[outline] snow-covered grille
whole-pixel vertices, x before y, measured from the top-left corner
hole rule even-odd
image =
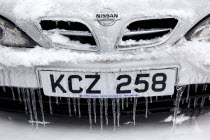
[[[40,23],[41,29],[43,33],[48,39],[50,41],[51,45],[57,47],[73,49],[78,50],[82,50],[97,51],[98,49],[98,44],[94,36],[89,28],[85,25],[83,23],[71,21],[49,20],[41,20]]]
[[[131,49],[141,47],[150,47],[162,44],[163,43],[168,39],[170,35],[177,25],[178,24],[178,20],[174,18],[165,18],[161,19],[150,19],[138,20],[131,23],[124,29],[117,46],[118,49]]]

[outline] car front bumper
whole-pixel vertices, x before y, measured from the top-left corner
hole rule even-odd
[[[36,66],[29,67],[23,66],[13,67],[3,66],[2,64],[0,71],[0,86],[14,87],[31,88],[42,88],[42,85],[38,84],[40,79],[38,75],[39,70],[47,70],[66,71],[87,72],[107,72],[128,71],[145,70],[160,69],[173,68],[177,68],[178,72],[177,73],[177,81],[175,86],[194,84],[202,84],[210,82],[209,73],[210,75],[210,70],[196,67],[198,65],[194,65],[183,58],[171,58],[163,57],[159,59],[154,58],[149,60],[145,59],[146,60],[132,60],[117,62],[95,62],[86,64],[82,63],[75,64],[75,63],[58,62],[52,63],[48,65]]]
[[[154,49],[148,52],[136,52],[132,54],[128,53],[122,53],[122,57],[118,57],[114,58],[115,55],[111,54],[105,54],[107,55],[99,54],[95,55],[81,54],[74,55],[74,58],[68,59],[69,61],[61,61],[60,57],[62,53],[52,52],[51,48],[42,50],[43,55],[36,58],[35,52],[32,52],[30,57],[26,60],[21,60],[24,54],[23,53],[28,53],[27,51],[19,50],[13,51],[11,56],[6,58],[8,58],[8,62],[4,62],[6,65],[1,65],[0,74],[0,91],[8,93],[9,94],[2,94],[0,98],[3,106],[8,110],[8,101],[11,106],[11,110],[19,104],[19,100],[24,101],[23,95],[32,88],[38,93],[38,88],[42,88],[38,74],[40,70],[73,71],[77,71],[78,73],[85,72],[111,72],[124,71],[147,70],[158,69],[173,68],[177,68],[177,81],[175,86],[188,85],[184,93],[181,101],[183,104],[182,108],[186,109],[191,108],[195,108],[199,106],[203,106],[203,100],[205,106],[209,106],[209,84],[210,80],[209,76],[210,72],[207,63],[203,63],[192,54],[197,54],[199,57],[208,58],[208,51],[205,46],[199,45],[196,44],[199,51],[195,51],[195,46],[188,45],[190,46],[188,48],[182,47],[169,46],[165,48]],[[176,88],[173,96],[159,97],[151,97],[150,99],[153,105],[149,107],[151,112],[158,112],[161,110],[164,112],[172,111],[174,108],[174,103],[177,93]],[[44,95],[43,90],[40,90],[42,94],[44,108],[47,109],[50,103],[54,104],[52,108],[57,108],[58,114],[60,114],[60,111],[65,110],[65,115],[68,108],[66,98],[54,98],[48,97]],[[81,105],[84,105],[85,110],[83,111],[87,113],[87,99],[81,99]],[[139,113],[145,113],[145,106],[141,105]],[[132,114],[132,104],[130,109],[129,107],[125,113],[126,114]],[[57,61],[53,61],[49,60],[56,56],[60,56]],[[70,61],[76,57],[78,58],[83,57],[78,61]],[[138,103],[145,104],[145,98],[139,98],[143,101]],[[48,57],[44,51],[52,53]],[[51,63],[41,62],[46,61],[47,58]],[[18,96],[18,90],[23,91]],[[58,100],[62,105],[58,107]],[[0,62],[2,62],[2,57],[0,54]],[[34,62],[35,58],[36,62],[40,62],[40,65]],[[86,57],[88,56],[92,56],[96,58]],[[16,88],[7,88],[9,87],[18,87]],[[12,105],[15,101],[16,105]],[[20,57],[19,54],[23,54]],[[10,94],[13,92],[14,90],[14,94]],[[69,58],[72,54],[71,52]],[[188,93],[189,90],[190,96]],[[25,62],[18,62],[23,61]]]
[[[38,47],[38,46],[32,49],[19,49],[3,47],[3,45],[0,49],[0,86],[16,87],[29,88],[42,88],[42,85],[38,84],[40,79],[38,75],[39,70],[50,70],[63,71],[88,72],[112,72],[144,70],[160,69],[173,68],[177,68],[177,81],[175,86],[194,84],[202,84],[210,82],[210,66],[209,59],[210,55],[209,42],[184,41],[180,40],[176,45],[172,46],[159,46],[152,48],[147,48],[139,50],[133,51],[128,51],[108,53],[102,54],[88,53],[84,53],[74,52],[70,50],[60,49],[49,49]]]

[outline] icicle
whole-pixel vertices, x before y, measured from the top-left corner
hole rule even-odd
[[[21,95],[20,90],[21,89],[17,88],[18,98],[20,103],[22,103]]]
[[[3,76],[3,85],[6,85],[5,84],[5,79],[6,81],[5,75],[5,71],[2,72],[3,74],[2,78]],[[3,86],[3,92],[6,93],[6,89],[5,86]]]
[[[156,96],[156,101],[158,101],[158,96]]]
[[[77,98],[78,110],[79,118],[81,118],[81,114],[80,105],[80,98]]]
[[[154,98],[150,97],[150,103],[153,103],[153,99]]]
[[[13,87],[9,88],[11,89],[12,97],[13,95],[13,99],[15,102],[15,96]]]
[[[197,103],[198,99],[196,97],[194,100],[194,108],[196,108],[197,107]]]
[[[89,120],[90,128],[90,132],[92,132],[92,118],[91,113],[92,115],[91,106],[91,99],[86,100],[88,101],[88,108]]]
[[[205,84],[204,83],[203,90],[202,88],[204,95],[206,93],[207,87],[209,85]]]
[[[100,103],[100,122],[101,128],[101,132],[103,132],[103,99],[99,99]]]
[[[53,112],[52,105],[51,97],[49,97],[49,107],[50,113],[52,116]]]
[[[117,101],[117,124],[119,128],[120,125],[120,98],[118,98]]]
[[[73,97],[73,103],[75,116],[77,114],[76,101],[75,97],[74,99]]]
[[[195,87],[195,93],[197,93],[198,89],[198,84],[196,84]]]
[[[96,109],[96,99],[94,97],[93,102],[93,106],[94,118],[94,119],[95,124],[97,120]]]
[[[56,105],[58,106],[59,105],[59,101],[58,97],[54,97],[56,98]]]
[[[56,23],[56,28],[58,25],[58,21],[54,22]]]
[[[185,100],[181,100],[182,104],[184,104]]]
[[[203,107],[205,103],[206,98],[204,97],[203,96],[201,103],[201,107]]]
[[[104,99],[105,107],[105,112],[106,124],[108,127],[108,99]]]
[[[39,101],[40,111],[41,109],[42,122],[44,125],[45,128],[45,119],[44,110],[42,98],[41,89],[38,89],[38,95]]]
[[[176,103],[176,100],[172,101],[174,102],[173,104],[175,107]]]
[[[133,98],[130,98],[131,103],[133,100]]]
[[[37,129],[38,127],[38,117],[37,113],[36,100],[35,93],[33,89],[31,89],[30,92],[28,90],[28,94],[30,94],[31,92],[32,105],[33,112],[36,125]]]
[[[26,95],[26,99],[29,112],[30,118],[31,123],[32,121],[32,126],[34,122],[33,119],[33,114],[31,106],[31,104],[30,94],[27,89]],[[24,89],[23,88],[23,90],[24,90]]]
[[[128,109],[129,102],[128,104],[129,101],[128,100],[130,99],[126,98],[126,106]]]
[[[11,71],[12,70],[8,69],[8,79],[9,87],[10,87],[13,98],[14,102],[15,100],[15,96],[13,87],[11,85]]]
[[[6,93],[6,89],[3,85],[3,93]]]
[[[187,102],[189,100],[190,92],[190,85],[188,85],[187,92],[187,100],[186,98]]]
[[[190,108],[191,100],[192,99],[189,99],[188,104],[188,108]]]
[[[134,98],[133,107],[133,120],[135,126],[136,124],[136,110],[137,106],[138,98]]]
[[[26,92],[22,91],[22,95],[24,104],[25,110],[26,115],[29,115],[28,112],[27,102],[25,93]]]
[[[124,110],[124,100],[126,99],[122,98],[121,100],[122,104],[122,110]]]
[[[112,105],[113,119],[114,131],[116,130],[116,99],[112,99]]]
[[[71,109],[71,103],[70,98],[67,98],[68,104],[68,109],[70,118],[72,116]]]
[[[173,125],[173,130],[175,130],[177,122],[177,117],[179,109],[181,99],[184,91],[186,87],[187,86],[177,86],[177,91],[176,100],[174,112]]]
[[[146,96],[145,101],[146,110],[145,113],[145,118],[148,118],[148,98]]]

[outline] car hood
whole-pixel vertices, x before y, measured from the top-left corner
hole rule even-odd
[[[77,16],[81,17],[94,18],[96,13],[105,8],[110,8],[119,13],[124,17],[137,15],[146,16],[172,15],[180,16],[181,17],[194,16],[202,14],[206,14],[210,12],[209,8],[210,4],[208,0],[184,0],[186,1],[180,0],[122,0],[116,0],[112,1],[104,0],[35,0],[37,1],[31,0],[0,0],[0,14],[15,18],[16,20],[21,19],[30,20],[34,20],[41,17],[50,17],[54,16],[59,17],[66,17]]]

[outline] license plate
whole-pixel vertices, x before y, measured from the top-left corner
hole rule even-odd
[[[39,71],[41,82],[44,92],[44,94],[48,96],[61,97],[99,98],[115,98],[138,97],[143,97],[162,96],[173,95],[174,91],[175,82],[176,82],[177,69],[162,69],[160,70],[147,70],[124,72],[83,72],[61,71],[57,71],[43,70]]]

